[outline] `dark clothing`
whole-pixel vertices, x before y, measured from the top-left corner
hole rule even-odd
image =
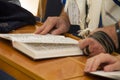
[[[120,6],[120,0],[112,0],[119,6]]]
[[[63,3],[62,5],[61,0],[47,0],[46,9],[45,13],[46,11],[44,19],[45,20],[48,18],[46,17],[53,16],[59,16],[62,10],[63,6]]]
[[[35,18],[32,13],[31,13],[25,9],[17,5],[4,1],[2,1],[0,0],[0,32],[2,33],[9,32],[23,26],[28,25],[34,25],[36,22]]]
[[[15,4],[19,5],[20,7],[20,1],[18,0],[0,0],[1,1],[9,2]]]
[[[2,70],[0,70],[0,80],[16,80],[16,79]]]

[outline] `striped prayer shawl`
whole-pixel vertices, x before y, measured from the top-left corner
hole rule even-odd
[[[119,15],[120,11],[120,7],[119,6],[120,0],[67,0],[66,3],[65,7],[65,11],[68,13],[70,20],[71,24],[76,24],[80,25],[80,28],[83,29],[87,29],[91,31],[97,28],[98,28],[100,17],[101,14],[101,19],[104,27],[105,26],[110,25],[115,23],[120,20],[120,16]],[[118,2],[115,2],[116,1]]]

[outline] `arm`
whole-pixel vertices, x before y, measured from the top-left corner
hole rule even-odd
[[[102,53],[100,52],[106,53],[105,49],[102,44],[98,42],[98,41],[91,37],[88,37],[80,41],[80,48],[84,50],[88,45],[89,47],[88,48],[90,53],[92,53],[90,55],[92,56],[97,54]],[[90,35],[92,35],[96,32],[101,31],[105,32],[111,39],[115,45],[116,50],[118,47],[118,36],[116,34],[116,30],[115,25],[111,25],[106,27],[96,29],[96,30],[91,33]],[[107,42],[107,39],[104,39],[104,42],[106,40]]]

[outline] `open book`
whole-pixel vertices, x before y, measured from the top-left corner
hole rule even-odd
[[[105,77],[116,80],[120,80],[120,71],[108,72],[101,71],[97,71],[95,72],[90,72],[90,74],[92,74],[100,76]]]
[[[30,57],[34,59],[44,59],[49,58],[60,57],[69,56],[82,55],[82,52],[79,47],[78,42],[78,41],[71,38],[66,37],[57,35],[49,35],[51,34],[46,35],[30,34],[0,34],[0,37],[6,39],[11,40],[12,42],[13,47],[22,52]]]

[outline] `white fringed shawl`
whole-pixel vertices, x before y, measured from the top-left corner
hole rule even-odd
[[[80,25],[80,28],[84,30],[85,29],[92,31],[93,30],[97,28],[98,28],[100,16],[101,13],[102,17],[102,21],[104,27],[105,26],[116,23],[118,20],[119,22],[120,16],[120,7],[116,5],[113,1],[114,0],[67,0],[65,7],[65,11],[68,13],[70,20],[71,24],[76,24]],[[88,14],[86,14],[86,3],[88,7]],[[87,22],[87,26],[86,28],[86,24]]]

